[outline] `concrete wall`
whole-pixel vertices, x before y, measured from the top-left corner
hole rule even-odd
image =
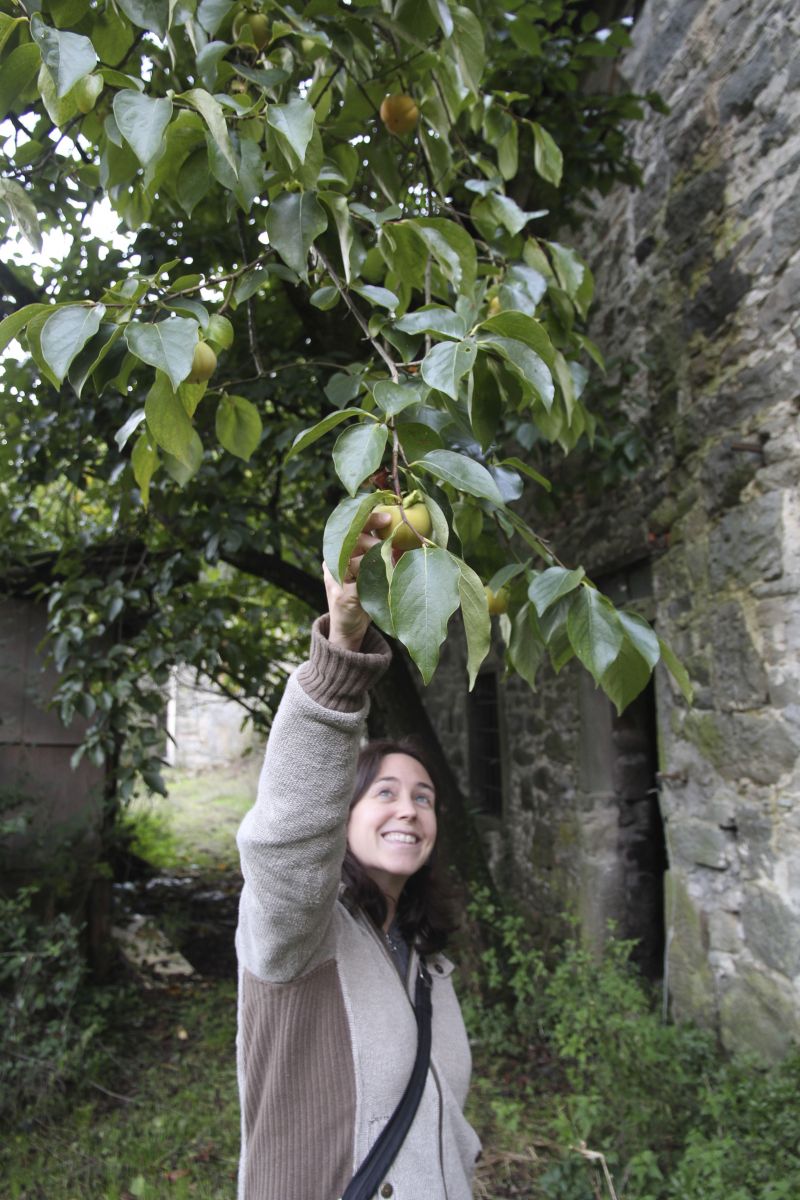
[[[99,843],[98,834],[102,814],[103,770],[92,766],[84,757],[74,771],[69,762],[83,735],[85,724],[78,716],[66,729],[48,703],[58,679],[53,668],[47,665],[39,648],[46,631],[45,608],[23,600],[0,601],[0,827],[13,824],[16,831],[0,836],[0,859],[4,879],[12,884],[35,877],[39,865],[47,864],[51,875],[79,876],[85,866],[93,863]]]
[[[800,458],[797,297],[800,293],[800,11],[788,0],[647,0],[636,25],[624,75],[636,91],[658,90],[672,107],[669,117],[649,116],[634,135],[646,186],[601,200],[586,230],[584,248],[598,279],[592,334],[608,359],[634,363],[628,420],[637,427],[641,451],[634,477],[590,496],[567,464],[563,473],[572,517],[535,526],[554,538],[562,559],[608,581],[618,600],[629,588],[689,669],[697,694],[691,710],[661,666],[657,672],[654,713],[658,731],[658,801],[645,800],[646,780],[630,803],[630,732],[574,665],[544,679],[535,697],[516,679],[506,683],[504,700],[509,766],[504,825],[490,839],[497,874],[547,930],[568,910],[579,913],[586,938],[600,945],[609,916],[634,937],[644,887],[666,942],[665,977],[673,1013],[718,1027],[725,1044],[779,1057],[800,1035]],[[467,763],[462,685],[453,671],[437,680],[430,707],[459,762]],[[669,870],[657,865],[662,822]],[[645,881],[640,859],[653,851]]]

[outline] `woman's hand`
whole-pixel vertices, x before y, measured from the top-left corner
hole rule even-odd
[[[363,556],[379,539],[375,530],[389,523],[392,517],[387,513],[373,513],[368,520],[357,542],[340,586],[334,579],[325,563],[322,564],[330,617],[328,641],[332,645],[352,651],[359,651],[370,620],[359,600],[356,581]]]

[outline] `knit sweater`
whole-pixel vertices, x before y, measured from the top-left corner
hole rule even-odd
[[[244,880],[236,942],[239,964],[239,1021],[236,1052],[243,1123],[238,1200],[337,1200],[390,1117],[412,1072],[417,1040],[413,1000],[418,954],[412,948],[407,979],[402,979],[380,932],[361,910],[351,911],[340,899],[340,873],[357,756],[368,708],[367,690],[387,668],[390,650],[377,632],[369,629],[359,654],[339,649],[327,643],[327,617],[314,624],[310,659],[291,676],[273,723],[254,808],[246,815],[238,835]],[[471,1177],[480,1142],[463,1115],[471,1064],[468,1042],[451,979],[452,965],[443,955],[430,956],[433,1013],[431,1066],[413,1125],[378,1194],[398,1200],[471,1200]]]

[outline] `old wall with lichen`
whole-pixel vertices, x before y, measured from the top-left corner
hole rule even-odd
[[[663,972],[673,1014],[716,1026],[727,1045],[777,1057],[800,1037],[800,402],[798,339],[800,280],[800,13],[789,0],[646,0],[623,71],[636,91],[658,90],[670,106],[669,116],[648,116],[634,134],[645,187],[601,199],[587,226],[583,248],[598,281],[592,333],[613,369],[628,363],[622,403],[611,424],[634,461],[625,477],[594,456],[584,477],[566,465],[562,482],[570,501],[548,528],[565,563],[583,565],[617,600],[633,599],[685,662],[696,692],[690,708],[660,666],[653,695],[620,720],[574,665],[544,679],[534,697],[514,678],[499,685],[505,797],[502,819],[485,818],[487,840],[498,879],[523,900],[542,930],[554,929],[568,910],[578,915],[586,939],[600,945],[610,917],[622,933],[649,939],[642,963],[654,978]],[[440,675],[429,705],[469,788],[468,705],[454,671]]]

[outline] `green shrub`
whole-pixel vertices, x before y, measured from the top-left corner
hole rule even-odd
[[[79,932],[65,914],[43,920],[34,907],[38,888],[26,887],[11,898],[0,898],[0,1114],[17,1105],[39,1099],[55,1086],[61,1085],[75,1074],[87,1045],[97,1031],[97,1018],[76,1020],[76,1007],[84,976],[84,966],[80,951]]]
[[[469,1033],[488,1078],[477,1082],[482,1131],[505,1149],[533,1144],[547,1147],[529,1194],[547,1200],[593,1200],[612,1195],[600,1162],[581,1155],[581,1149],[600,1153],[605,1160],[618,1200],[792,1200],[800,1197],[800,1054],[768,1069],[751,1061],[727,1059],[710,1033],[688,1024],[664,1023],[657,997],[630,962],[633,943],[611,938],[600,959],[573,935],[547,957],[533,947],[522,917],[503,909],[484,892],[476,894],[469,913],[485,944],[463,1005]],[[547,1049],[557,1062],[545,1081],[536,1081],[537,1063],[546,1059]]]

